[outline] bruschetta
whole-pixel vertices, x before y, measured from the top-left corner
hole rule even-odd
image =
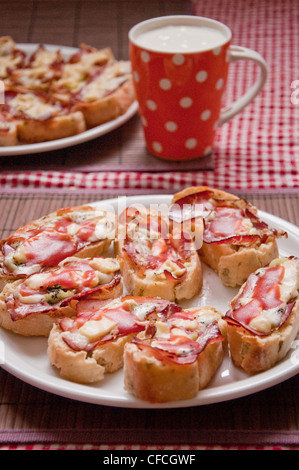
[[[93,257],[102,255],[114,239],[116,230],[116,222],[115,215],[111,212],[98,209],[95,206],[78,206],[59,209],[18,229],[11,235],[0,242],[0,290],[7,283],[41,270],[57,266],[59,262],[70,256],[83,257]]]
[[[196,250],[188,232],[170,230],[167,218],[158,211],[140,207],[130,206],[119,217],[116,243],[115,244],[118,260],[120,264],[125,286],[130,294],[160,297],[172,301],[178,301],[184,299],[190,299],[200,292],[202,285],[202,265]]]
[[[125,344],[140,332],[144,330],[149,320],[149,316],[156,317],[161,311],[168,310],[169,302],[159,299],[127,296],[107,302],[95,300],[82,300],[76,306],[77,314],[75,318],[64,318],[54,325],[48,338],[48,355],[51,363],[59,372],[61,377],[70,381],[87,384],[102,381],[106,373],[112,373],[123,367],[123,353]]]
[[[227,337],[232,359],[237,366],[243,368],[247,373],[252,374],[267,370],[285,357],[298,333],[299,329],[299,304],[298,300],[299,286],[299,265],[296,257],[274,259],[268,267],[262,268],[251,274],[236,296],[232,301],[229,309],[224,318],[227,323]]]
[[[77,51],[70,54],[65,50],[41,44],[35,47],[32,53],[28,54],[18,47],[12,37],[5,36],[0,38],[0,77],[5,88],[5,102],[0,101],[0,112],[5,115],[5,119],[16,129],[16,143],[12,143],[12,129],[8,134],[8,126],[0,122],[0,146],[6,146],[46,142],[78,135],[91,128],[115,119],[124,114],[135,100],[135,94],[129,61],[117,61],[110,47],[99,49],[82,43]]]
[[[131,72],[130,63],[127,61],[116,61],[112,64],[109,64],[102,70],[97,71],[88,79],[74,96],[74,100],[73,111],[80,111],[84,116],[87,127],[91,128],[112,120],[120,116],[126,112],[135,99],[135,95]]]
[[[72,111],[57,100],[53,99],[46,93],[22,90],[13,87],[5,92],[5,103],[2,107],[3,113],[9,121],[16,123],[18,136],[18,141],[25,143],[37,143],[59,139],[76,135],[85,131],[86,125],[83,114],[78,111]]]
[[[261,267],[266,266],[279,255],[277,241],[279,237],[286,236],[285,232],[269,228],[267,224],[259,218],[257,208],[243,199],[229,193],[207,187],[191,187],[176,194],[173,198],[169,213],[170,220],[178,221],[185,221],[189,216],[195,225],[202,218],[204,223],[203,240],[202,246],[199,251],[202,261],[212,268],[219,276],[225,286],[234,287],[241,286],[252,272]],[[191,211],[190,207],[195,209]]]
[[[108,47],[100,50],[82,43],[78,51],[71,55],[71,57],[62,63],[56,65],[56,67],[51,66],[51,71],[57,71],[56,75],[51,82],[49,92],[63,103],[70,103],[79,91],[96,73],[100,73],[107,65],[116,61],[111,49]]]
[[[126,344],[124,351],[124,377],[125,389],[139,399],[152,403],[161,403],[195,398],[200,390],[206,387],[213,377],[223,360],[223,338],[217,322],[221,319],[221,314],[211,307],[203,307],[196,309],[183,311],[180,308],[153,324],[149,324],[147,328]]]
[[[103,300],[117,297],[122,294],[122,282],[118,263],[115,259],[103,258],[92,258],[82,259],[73,257],[65,260],[55,269],[32,274],[24,279],[6,285],[0,296],[0,326],[23,336],[48,336],[53,325],[58,318],[75,316],[75,305],[80,299],[92,296]]]
[[[6,79],[10,71],[17,69],[24,68],[26,60],[26,56],[24,52],[19,49],[16,44],[12,37],[8,36],[2,36],[0,39],[0,79]]]

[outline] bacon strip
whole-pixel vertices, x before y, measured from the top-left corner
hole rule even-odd
[[[156,315],[165,315],[165,313],[172,304],[168,301],[161,299],[156,299],[145,297],[137,297],[127,296],[121,299],[122,303],[114,307],[109,308],[109,304],[104,304],[100,301],[80,301],[77,305],[77,316],[73,319],[64,318],[59,321],[60,326],[63,332],[68,331],[72,333],[78,333],[78,329],[87,321],[95,321],[99,320],[104,316],[118,324],[115,329],[95,342],[91,343],[87,342],[83,347],[81,342],[76,342],[76,335],[70,336],[66,335],[62,338],[70,348],[76,351],[82,350],[91,351],[100,345],[123,336],[129,335],[133,333],[138,333],[145,330],[146,326],[144,322],[141,322],[137,315],[130,309],[126,303],[127,300],[134,300],[139,305],[149,303],[152,307],[147,314],[147,318]]]
[[[279,266],[263,269],[260,274],[254,273],[250,275],[243,289],[237,297],[233,301],[230,309],[226,314],[224,318],[229,324],[243,327],[250,332],[259,336],[265,336],[265,333],[258,331],[250,326],[250,321],[261,314],[263,310],[276,309],[280,316],[280,323],[275,329],[280,328],[290,315],[295,304],[293,299],[289,301],[285,306],[280,297],[280,288],[279,286],[284,275],[285,270],[283,266]],[[241,304],[244,298],[252,299],[247,304]]]
[[[193,364],[197,359],[199,355],[209,344],[224,340],[219,330],[217,322],[213,322],[205,329],[196,341],[193,340],[184,336],[174,336],[169,340],[161,340],[157,339],[153,345],[153,339],[147,339],[133,338],[132,343],[136,344],[141,349],[148,349],[158,360],[181,365]]]
[[[260,220],[258,216],[253,213],[250,205],[243,199],[224,200],[215,198],[212,191],[206,190],[189,195],[177,201],[170,209],[169,214],[169,218],[175,222],[181,222],[198,217],[203,217],[204,226],[203,243],[210,244],[252,245],[258,242],[262,243],[266,242],[269,237],[274,237],[287,236],[286,232],[274,230],[270,229],[266,223]],[[254,232],[250,233],[251,229],[241,224],[246,218],[251,222]],[[195,211],[190,210],[190,206],[195,208]],[[184,211],[184,207],[189,209]]]

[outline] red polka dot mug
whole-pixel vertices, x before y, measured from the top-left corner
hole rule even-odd
[[[130,54],[134,84],[139,107],[139,112],[148,151],[152,154],[161,158],[180,161],[193,159],[205,156],[212,152],[217,128],[237,114],[254,99],[263,87],[267,77],[267,66],[262,56],[257,52],[247,48],[231,45],[231,30],[225,25],[212,19],[186,15],[174,15],[149,19],[134,26],[129,32]],[[254,84],[240,97],[226,108],[222,108],[223,94],[225,90],[230,63],[240,59],[249,59],[254,61],[260,66],[260,72]]]

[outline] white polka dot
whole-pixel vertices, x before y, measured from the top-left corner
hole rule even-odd
[[[150,56],[148,52],[146,51],[142,51],[141,54],[141,58],[143,62],[148,63],[150,60]]]
[[[135,82],[139,82],[140,80],[140,79],[139,75],[137,71],[133,71],[133,77],[135,81]]]
[[[147,104],[148,109],[152,110],[150,111],[155,111],[157,108],[157,104],[152,100],[147,100],[146,104]]]
[[[161,153],[163,149],[162,144],[160,142],[154,141],[152,144],[153,150],[159,153]]]
[[[221,78],[217,81],[216,85],[216,89],[219,90],[223,87],[224,82],[223,78]]]
[[[178,126],[175,122],[171,121],[169,121],[165,123],[165,129],[170,132],[175,132],[177,130]]]
[[[205,121],[209,119],[211,115],[211,111],[208,109],[204,111],[201,114],[201,118],[204,122]]]
[[[140,117],[141,122],[144,127],[147,127],[148,125],[147,119],[143,116]]]
[[[205,156],[210,154],[211,152],[212,154],[212,148],[213,147],[209,146],[205,148],[203,156],[204,154]]]
[[[201,71],[196,74],[196,81],[200,82],[204,82],[207,78],[208,75],[206,71],[204,70]]]
[[[193,102],[192,98],[188,97],[185,97],[180,100],[180,106],[184,108],[189,108],[193,103]]]
[[[174,64],[177,65],[182,65],[185,61],[185,57],[181,54],[175,54],[172,59]]]
[[[165,90],[169,90],[171,88],[172,84],[170,80],[165,78],[164,78],[160,80],[159,85],[161,89]]]
[[[193,138],[190,138],[185,141],[185,147],[188,149],[192,149],[196,147],[197,143],[197,139]]]
[[[221,46],[217,47],[213,49],[213,54],[217,56],[218,55],[220,54],[221,50]]]

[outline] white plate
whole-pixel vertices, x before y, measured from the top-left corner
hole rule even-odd
[[[0,147],[0,156],[7,156],[22,155],[45,152],[69,147],[89,141],[102,136],[112,131],[121,126],[134,116],[138,109],[136,100],[124,114],[113,120],[83,132],[77,135],[65,138],[40,143],[28,144],[21,144],[16,146],[4,147]],[[44,44],[50,50],[55,50],[59,49],[63,55],[67,58],[79,50],[75,48],[55,45]],[[17,47],[24,51],[27,55],[31,55],[35,51],[39,44],[17,44]]]
[[[248,395],[263,390],[280,383],[296,375],[299,371],[299,340],[294,341],[293,346],[286,358],[268,371],[250,376],[234,366],[228,354],[224,359],[222,365],[207,388],[199,392],[195,398],[188,400],[152,405],[136,398],[124,391],[122,370],[106,376],[103,382],[95,385],[84,385],[72,383],[59,377],[58,371],[50,366],[46,351],[48,341],[44,338],[25,338],[4,330],[0,330],[0,341],[3,363],[2,367],[7,371],[27,383],[60,396],[89,403],[128,408],[172,408],[196,406],[226,401]],[[183,306],[204,305],[211,305],[225,312],[229,301],[238,290],[224,287],[218,277],[209,268],[204,268],[204,283],[202,293],[190,301],[182,303]],[[288,239],[279,240],[280,255],[285,256],[294,255],[299,256],[299,228],[275,216],[264,212],[260,212],[261,218],[271,226],[288,232]],[[152,196],[145,196],[115,199],[94,203],[99,207],[113,208],[117,213],[124,208],[124,203],[131,204],[136,202],[147,206],[151,204],[169,204],[171,196]]]

